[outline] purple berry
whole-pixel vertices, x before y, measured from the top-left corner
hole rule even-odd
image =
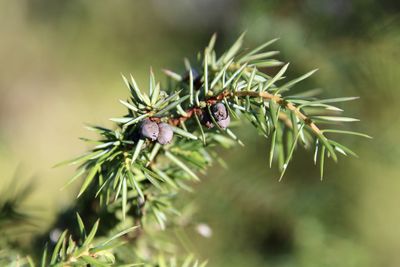
[[[159,132],[157,140],[161,145],[166,145],[164,144],[170,143],[173,137],[173,132],[172,128],[169,124],[165,123],[160,123],[159,125],[158,123],[159,131]]]
[[[216,121],[218,121],[226,119],[228,115],[225,105],[221,103],[216,103],[218,104],[213,105],[211,109],[213,116],[214,117]]]
[[[142,123],[140,127],[140,133],[142,137],[147,138],[148,138],[153,141],[157,140],[157,139],[159,135],[159,128],[157,124],[149,119],[145,119]]]
[[[215,103],[211,108],[212,117],[214,118],[220,128],[225,129],[229,126],[230,122],[230,117],[224,104],[222,103]],[[202,112],[201,121],[203,125],[204,125],[208,128],[213,128],[214,124],[212,119],[208,111],[206,110]]]
[[[225,129],[229,126],[230,122],[230,118],[229,113],[226,118],[221,120],[218,120],[217,122],[219,126],[223,129]]]

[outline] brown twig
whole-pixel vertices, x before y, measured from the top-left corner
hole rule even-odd
[[[246,96],[255,97],[260,97],[267,100],[271,100],[282,107],[291,111],[313,131],[316,135],[322,135],[321,131],[315,123],[307,116],[303,113],[292,103],[288,102],[278,95],[276,95],[266,92],[244,91],[231,92],[229,91],[224,91],[218,95],[207,99],[206,104],[211,105],[221,101],[225,98],[236,97],[234,96],[242,97]],[[197,107],[194,107],[186,111],[186,115],[183,115],[179,117],[169,119],[169,124],[176,126],[192,117],[195,113],[199,116],[202,112],[201,108]],[[281,116],[285,114],[280,113],[278,116],[287,126],[292,127],[293,126],[290,120],[287,116]]]
[[[187,115],[183,115],[179,117],[174,118],[170,118],[169,120],[169,124],[176,126],[192,117],[195,113],[198,115],[199,115],[202,113],[201,108],[197,107],[192,107],[194,108],[188,109],[186,112],[185,110],[186,114]]]

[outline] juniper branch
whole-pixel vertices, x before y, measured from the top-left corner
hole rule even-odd
[[[100,203],[112,212],[122,211],[121,222],[131,217],[145,228],[155,221],[163,228],[168,227],[167,214],[178,214],[172,203],[173,196],[180,191],[191,188],[185,183],[199,181],[198,172],[204,172],[219,157],[212,148],[216,146],[230,147],[241,142],[229,126],[231,119],[239,120],[243,117],[249,120],[262,135],[271,140],[269,164],[277,156],[282,178],[297,147],[301,144],[307,147],[315,146],[315,163],[319,158],[321,175],[324,169],[325,155],[337,160],[336,151],[345,155],[354,155],[352,151],[338,142],[329,139],[326,135],[335,133],[368,136],[359,133],[336,129],[321,129],[316,123],[329,124],[356,120],[351,118],[337,116],[341,110],[331,104],[356,99],[351,97],[322,100],[304,95],[286,95],[293,87],[313,74],[314,70],[281,85],[289,65],[284,65],[275,76],[270,76],[259,69],[278,66],[283,63],[270,57],[277,55],[275,51],[264,51],[275,39],[249,51],[242,50],[243,35],[225,52],[219,58],[213,48],[217,37],[213,36],[196,64],[201,69],[200,73],[186,60],[186,73],[182,75],[169,70],[163,70],[171,81],[166,85],[157,82],[154,73],[150,72],[149,95],[140,89],[134,78],[130,76],[130,81],[123,76],[124,81],[130,92],[130,99],[120,101],[127,109],[127,114],[122,117],[110,119],[116,123],[114,130],[92,125],[89,129],[101,135],[100,143],[88,153],[66,163],[78,165],[79,173],[73,180],[86,174],[78,198],[90,192],[94,192]],[[177,137],[160,140],[159,137],[164,135],[163,131],[172,131]],[[140,213],[140,217],[134,217],[135,213]]]

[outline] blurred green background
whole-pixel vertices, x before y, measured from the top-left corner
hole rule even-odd
[[[299,151],[282,182],[277,181],[278,171],[267,167],[268,144],[250,127],[244,127],[239,132],[247,147],[221,151],[229,165],[228,171],[215,166],[196,188],[195,194],[184,196],[181,201],[196,202],[198,209],[196,220],[209,224],[213,230],[212,238],[205,239],[191,232],[195,252],[215,266],[400,266],[400,130],[399,106],[400,96],[400,2],[395,0],[271,0],[154,0],[140,1],[116,0],[112,1],[64,0],[0,0],[0,168],[2,175],[0,185],[3,189],[14,179],[20,185],[32,179],[37,187],[27,204],[28,208],[45,219],[39,223],[37,231],[44,229],[54,218],[54,213],[69,204],[75,195],[74,187],[64,191],[59,190],[74,172],[72,168],[51,169],[55,163],[81,153],[87,147],[76,137],[89,135],[82,123],[109,125],[108,118],[118,116],[124,110],[117,101],[127,95],[119,73],[133,73],[141,84],[146,84],[150,65],[160,75],[160,69],[166,66],[181,72],[184,57],[194,58],[195,54],[205,46],[212,33],[218,32],[218,48],[223,51],[242,31],[247,30],[246,47],[277,37],[281,39],[273,48],[282,51],[280,59],[292,62],[288,72],[293,77],[317,67],[319,72],[297,89],[324,88],[324,96],[330,97],[359,95],[361,100],[344,104],[347,115],[360,118],[361,122],[351,125],[352,129],[365,132],[373,136],[373,140],[347,138],[344,142],[354,148],[360,157],[355,159],[343,159],[337,164],[328,164],[324,181],[320,182],[317,168],[312,165],[312,152]]]

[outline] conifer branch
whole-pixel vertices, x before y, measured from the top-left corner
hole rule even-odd
[[[282,179],[297,147],[314,148],[314,162],[319,162],[322,178],[325,156],[337,160],[336,152],[346,155],[355,155],[350,149],[339,143],[328,138],[327,134],[346,134],[370,137],[364,134],[333,128],[320,129],[319,124],[329,125],[357,120],[339,115],[342,110],[331,104],[357,99],[353,97],[326,99],[318,99],[308,94],[289,94],[292,88],[315,72],[311,71],[293,80],[283,83],[288,64],[284,65],[275,76],[270,76],[259,69],[281,66],[281,61],[271,58],[279,53],[275,51],[264,51],[275,39],[249,51],[242,50],[244,34],[224,53],[218,58],[214,48],[216,40],[215,34],[195,64],[185,60],[186,72],[182,75],[170,70],[163,70],[169,79],[168,84],[163,85],[156,80],[154,73],[150,71],[149,94],[140,88],[133,77],[123,79],[130,92],[129,99],[120,101],[127,109],[125,116],[110,119],[115,123],[115,128],[111,129],[97,126],[87,127],[101,136],[100,140],[91,140],[99,143],[91,151],[64,164],[78,165],[78,174],[72,180],[85,176],[78,197],[78,203],[87,195],[91,198],[94,192],[99,204],[113,214],[122,213],[116,224],[132,220],[132,225],[143,225],[144,239],[149,233],[145,230],[152,227],[157,223],[162,230],[172,225],[171,218],[180,213],[174,208],[173,198],[181,190],[190,190],[189,184],[200,180],[199,173],[205,174],[208,167],[220,158],[213,149],[216,145],[228,148],[242,143],[230,127],[231,120],[239,121],[244,118],[251,122],[260,134],[270,140],[270,150],[269,165],[277,157]],[[155,257],[164,253],[150,249]]]

